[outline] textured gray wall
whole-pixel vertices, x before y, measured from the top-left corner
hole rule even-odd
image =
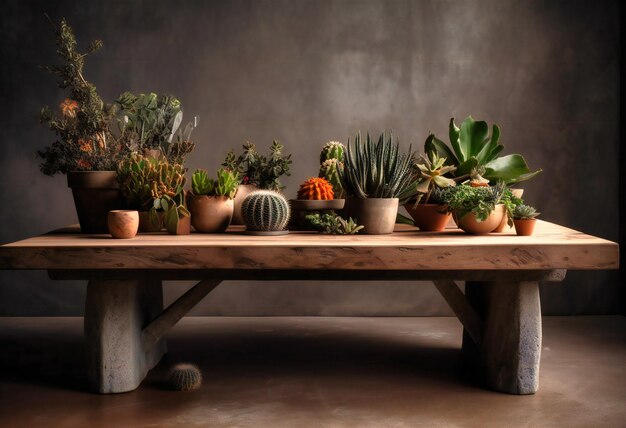
[[[473,116],[501,124],[507,152],[523,152],[532,167],[542,167],[545,173],[525,186],[528,202],[539,207],[545,219],[611,239],[617,239],[618,220],[619,13],[617,1],[511,1],[497,0],[447,1],[116,1],[64,2],[11,0],[3,2],[1,21],[1,91],[0,242],[16,240],[77,221],[64,177],[48,178],[39,173],[34,151],[51,141],[51,134],[37,124],[37,113],[42,104],[56,105],[63,97],[51,78],[36,67],[55,61],[52,33],[42,13],[68,18],[83,43],[100,36],[106,47],[88,62],[87,77],[96,83],[104,98],[111,100],[124,90],[168,92],[180,97],[187,113],[201,116],[201,126],[194,135],[198,146],[188,166],[216,169],[227,150],[249,139],[264,147],[277,137],[294,155],[294,175],[286,181],[290,195],[302,179],[316,173],[319,147],[331,138],[344,141],[357,130],[379,131],[390,126],[407,146],[409,142],[421,147],[429,129],[445,137],[449,117]],[[351,314],[426,315],[450,313],[431,285],[422,283],[382,284],[261,284],[233,283],[223,286],[201,304],[196,313],[243,314]],[[81,282],[50,282],[43,273],[0,272],[0,314],[81,314],[85,285]],[[571,273],[563,284],[543,287],[545,313],[610,313],[618,311],[618,284],[614,273]],[[186,284],[168,286],[168,299],[182,291]]]

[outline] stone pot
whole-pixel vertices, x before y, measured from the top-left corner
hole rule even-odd
[[[139,232],[145,233],[150,232],[159,232],[163,229],[164,225],[164,213],[160,211],[157,212],[157,216],[158,220],[157,224],[151,225],[149,218],[149,211],[139,211]]]
[[[506,206],[503,204],[498,204],[486,220],[482,222],[478,222],[474,214],[470,212],[461,218],[456,217],[456,221],[459,228],[470,234],[485,234],[493,232],[499,225],[503,216],[506,217]]]
[[[514,219],[514,224],[517,235],[522,236],[532,236],[536,222],[536,219]]]
[[[137,233],[139,225],[139,215],[138,211],[128,210],[113,210],[108,212],[108,229],[113,238],[122,239],[129,239],[134,237]]]
[[[234,207],[234,201],[226,196],[208,196],[204,195],[198,196],[192,194],[188,194],[187,199],[187,207],[191,214],[191,224],[197,232],[204,233],[220,233],[225,231],[231,223]]]
[[[249,194],[258,189],[257,185],[239,185],[234,201],[233,214],[231,224],[238,225],[244,225],[243,219],[241,215],[241,205],[243,201]]]
[[[407,204],[403,206],[414,220],[414,224],[422,231],[441,231],[445,229],[450,219],[451,215],[449,211],[445,210],[443,206],[438,204]]]
[[[75,171],[67,173],[67,179],[68,185],[72,190],[75,205],[82,233],[108,233],[108,212],[112,210],[118,210],[123,208],[123,200],[117,180],[115,171]]]
[[[503,218],[501,222],[498,227],[493,232],[500,233],[502,232],[506,229],[504,228],[509,229],[508,224],[508,212]],[[522,197],[524,190],[525,189],[511,189],[512,194],[517,197],[520,198]]]
[[[399,198],[357,198],[351,197],[346,199],[343,212],[345,217],[352,217],[359,225],[363,225],[364,229],[360,233],[369,234],[389,234],[393,232],[395,224],[399,203]]]

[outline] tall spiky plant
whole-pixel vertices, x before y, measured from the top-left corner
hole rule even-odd
[[[390,130],[381,134],[376,144],[368,133],[363,143],[360,132],[355,136],[353,144],[349,138],[344,158],[344,168],[339,172],[342,185],[347,195],[359,198],[400,198],[409,193],[415,186],[415,177],[412,171],[412,165],[414,161],[414,155],[411,149],[406,153],[401,153],[399,149],[399,143]]]

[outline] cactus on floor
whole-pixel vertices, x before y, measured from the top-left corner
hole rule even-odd
[[[182,391],[189,391],[194,390],[200,387],[202,383],[202,375],[200,369],[195,365],[187,363],[182,363],[174,365],[170,370],[168,378],[170,386],[173,390]]]
[[[260,190],[252,193],[246,197],[242,203],[241,208],[242,217],[248,231],[265,232],[281,231],[285,229],[290,217],[290,207],[284,196],[277,192],[266,190]]]
[[[307,180],[302,184],[301,184],[297,194],[297,198],[303,200],[334,200],[334,194],[333,187],[326,179],[315,177]]]

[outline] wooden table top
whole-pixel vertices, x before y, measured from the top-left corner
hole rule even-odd
[[[253,236],[245,234],[242,226],[234,226],[223,234],[197,234],[174,236],[163,233],[143,234],[129,240],[112,239],[109,235],[79,234],[76,226],[0,246],[0,269],[240,269],[325,269],[348,270],[536,270],[559,269],[616,269],[618,265],[618,247],[616,243],[544,221],[538,221],[534,236],[518,237],[512,229],[500,234],[471,236],[457,229],[447,229],[442,232],[420,232],[412,226],[398,225],[392,235],[358,235],[342,236],[324,235],[311,232],[295,232],[282,236]]]

